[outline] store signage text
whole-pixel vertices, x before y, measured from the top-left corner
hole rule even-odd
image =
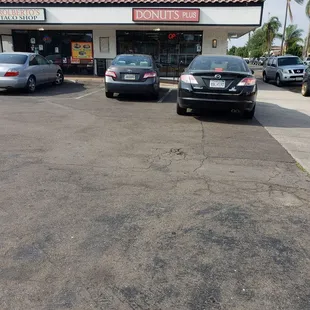
[[[45,9],[29,8],[22,9],[20,8],[0,8],[0,22],[29,22],[44,21],[46,20],[45,13]]]
[[[200,16],[200,9],[151,9],[137,8],[133,8],[132,17],[134,22],[199,22]]]

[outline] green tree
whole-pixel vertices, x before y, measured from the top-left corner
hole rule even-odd
[[[262,28],[265,34],[265,40],[266,50],[268,51],[268,55],[270,55],[271,48],[273,43],[274,39],[279,36],[278,32],[282,25],[278,17],[273,16],[273,17],[270,18],[267,23],[264,24]]]
[[[300,45],[296,43],[293,44],[293,45],[288,48],[286,52],[287,52],[287,54],[295,55],[296,56],[301,57],[303,52],[303,47]]]
[[[229,50],[228,53],[228,55],[236,55],[236,48],[237,50],[236,46],[232,46]]]
[[[250,55],[248,55],[248,50],[247,46],[243,47],[240,47],[236,49],[236,51],[235,55],[241,57],[246,58]]]
[[[265,44],[266,40],[266,36],[262,28],[260,28],[256,30],[249,40],[248,45],[247,45],[250,56],[255,58],[259,57],[263,55],[265,51],[265,47],[263,47],[267,45]]]
[[[291,23],[293,20],[293,16],[291,8],[291,2],[292,0],[286,0],[286,6],[285,19],[283,32],[282,37],[281,50],[281,54],[283,54],[284,46],[284,40],[286,36],[287,23],[288,15],[290,16]],[[294,0],[297,3],[301,5],[304,3],[304,0]],[[309,0],[308,1],[309,3]]]
[[[303,30],[298,28],[298,26],[296,25],[289,25],[286,29],[285,33],[285,37],[283,41],[285,42],[286,50],[287,54],[288,53],[288,49],[289,50],[295,45],[303,42],[302,35],[303,37]]]

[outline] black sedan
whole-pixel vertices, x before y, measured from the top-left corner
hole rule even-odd
[[[253,118],[255,111],[257,92],[257,82],[250,69],[242,58],[231,56],[205,56],[201,55],[196,57],[181,76],[178,87],[177,108],[178,115],[187,115],[187,109],[196,110],[213,110],[228,111],[242,113],[245,118]]]
[[[150,95],[154,98],[158,98],[160,87],[160,80],[157,67],[151,56],[147,55],[136,55],[119,55],[113,60],[112,64],[105,73],[105,83],[106,97],[111,98],[113,97],[114,93],[125,94],[143,94]]]
[[[301,92],[303,96],[308,97],[306,96],[310,96],[310,67],[308,67],[305,73],[303,80]]]

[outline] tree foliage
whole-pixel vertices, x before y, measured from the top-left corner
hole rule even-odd
[[[237,50],[236,46],[232,46],[228,51],[228,55],[236,55],[236,48]]]

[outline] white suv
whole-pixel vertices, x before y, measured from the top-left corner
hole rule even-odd
[[[304,63],[299,57],[295,56],[280,56],[278,57],[272,57],[268,59],[265,63],[263,70],[263,79],[267,84],[271,80],[276,81],[276,85],[280,87],[281,86],[286,83],[297,82],[302,82],[307,67]]]

